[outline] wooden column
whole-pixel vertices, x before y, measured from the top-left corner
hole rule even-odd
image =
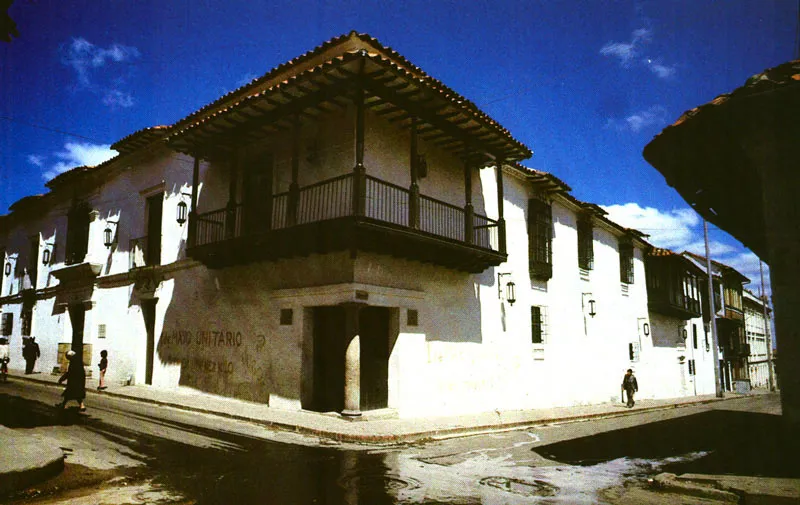
[[[287,226],[294,226],[297,222],[297,217],[299,202],[299,186],[298,182],[299,176],[299,137],[300,133],[299,116],[295,116],[293,123],[292,144],[291,173],[291,182],[289,188],[287,215]]]
[[[356,417],[361,415],[360,406],[360,331],[359,323],[360,305],[353,303],[344,304],[345,314],[345,340],[346,344],[344,374],[344,408],[341,413],[343,416]]]
[[[355,130],[355,164],[353,172],[353,213],[356,217],[365,215],[366,192],[366,186],[364,160],[364,153],[365,149],[364,140],[365,119],[364,104],[364,90],[362,85],[356,90],[355,103],[356,107]]]
[[[199,169],[200,159],[196,153],[193,154],[194,159],[192,180],[191,203],[191,208],[189,214],[189,224],[187,241],[188,243],[188,247],[194,247],[196,244],[197,220],[197,205],[198,195]]]
[[[499,252],[503,253],[507,253],[506,234],[506,224],[504,218],[504,196],[503,173],[503,168],[504,160],[498,158],[496,168],[497,197],[498,203],[498,232]]]
[[[470,160],[465,160],[464,169],[465,196],[464,219],[464,241],[469,244],[473,243],[474,229],[474,210],[472,202],[472,166]]]
[[[239,158],[238,153],[234,151],[231,155],[229,165],[229,197],[226,208],[225,229],[225,238],[229,239],[236,236],[236,201],[239,166]]]
[[[412,118],[410,132],[411,132],[410,141],[410,174],[411,182],[409,190],[408,219],[408,226],[413,229],[419,228],[419,197],[418,174],[418,145],[417,122],[416,118]]]

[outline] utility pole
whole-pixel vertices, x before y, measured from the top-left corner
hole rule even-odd
[[[724,394],[721,381],[719,362],[719,357],[718,338],[716,322],[716,311],[714,301],[713,276],[711,266],[709,241],[708,238],[708,227],[706,219],[703,220],[706,258],[706,264],[708,283],[709,316],[712,333],[712,357],[714,366],[715,390],[717,398],[723,398]]]
[[[764,280],[763,263],[760,259],[759,263],[761,282],[761,297],[765,328],[765,337],[767,349],[768,374],[769,380],[768,384],[770,391],[775,391],[774,373],[772,353],[772,345],[770,335],[770,321],[768,316],[767,299],[764,288]]]

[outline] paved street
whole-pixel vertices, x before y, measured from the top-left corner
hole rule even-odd
[[[622,417],[578,422],[388,448],[340,444],[284,432],[272,431],[256,424],[92,394],[87,414],[57,412],[53,405],[59,398],[59,389],[16,380],[0,387],[0,423],[14,429],[23,429],[67,451],[66,468],[62,475],[15,496],[13,503],[39,504],[160,503],[312,503],[347,504],[434,503],[483,504],[552,503],[717,503],[698,498],[688,502],[648,489],[647,479],[662,471],[784,476],[790,470],[770,462],[770,451],[775,451],[779,402],[775,394]]]

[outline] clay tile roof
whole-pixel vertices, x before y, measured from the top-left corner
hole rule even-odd
[[[172,141],[194,129],[219,118],[228,118],[238,110],[255,104],[255,100],[277,91],[287,91],[316,73],[321,74],[358,58],[365,58],[382,68],[389,69],[409,82],[433,92],[457,109],[502,137],[513,147],[514,159],[525,159],[532,154],[529,148],[511,136],[510,132],[482,111],[476,105],[428,74],[391,48],[383,45],[373,37],[353,31],[328,41],[313,49],[274,68],[262,76],[206,105],[177,122],[168,136],[168,141]]]
[[[169,126],[159,125],[160,126],[149,127],[139,130],[119,140],[110,146],[111,148],[121,153],[128,153],[134,151],[166,136],[170,128]]]
[[[672,127],[677,126],[698,115],[712,107],[722,105],[730,101],[739,99],[774,90],[782,87],[798,85],[800,81],[800,60],[793,60],[768,69],[747,79],[744,85],[729,93],[721,94],[709,102],[684,112],[674,123],[663,130],[657,137],[661,135]]]
[[[667,257],[678,256],[676,253],[668,249],[654,247],[648,253],[649,256],[658,257]]]

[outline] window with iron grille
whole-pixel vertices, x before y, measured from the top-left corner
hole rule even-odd
[[[7,337],[11,335],[13,328],[13,313],[3,313],[0,322],[0,334]]]
[[[531,306],[531,319],[532,339],[532,343],[537,344],[541,344],[546,343],[547,329],[546,312],[546,308],[541,306]]]
[[[634,284],[634,260],[633,245],[628,242],[620,242],[619,247],[620,273],[620,282],[627,284]]]
[[[549,203],[540,199],[535,198],[529,200],[528,213],[529,259],[530,274],[532,278],[540,280],[549,280],[552,276],[552,210]]]
[[[22,336],[30,336],[31,334],[32,318],[33,312],[31,307],[24,307],[21,313],[20,323]]]
[[[578,245],[578,253],[579,267],[586,270],[590,270],[593,269],[593,227],[591,218],[587,216],[579,219],[577,223]]]

